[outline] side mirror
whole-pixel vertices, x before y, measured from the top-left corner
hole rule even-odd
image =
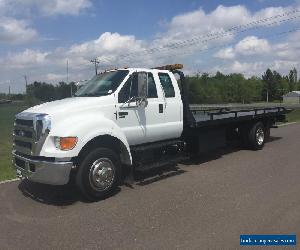
[[[138,75],[138,97],[143,99],[147,98],[148,82],[148,77],[146,72],[139,72]]]
[[[138,91],[137,102],[138,106],[147,106],[147,102],[148,88],[148,74],[145,72],[139,72],[138,75]]]

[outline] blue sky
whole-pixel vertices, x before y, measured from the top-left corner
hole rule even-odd
[[[300,12],[295,12],[300,6],[300,1],[255,0],[251,1],[219,1],[215,0],[195,1],[174,0],[156,1],[143,1],[133,0],[129,1],[55,0],[0,0],[0,92],[7,92],[9,84],[13,92],[24,92],[24,80],[23,75],[27,75],[30,82],[37,80],[55,83],[66,79],[66,61],[69,60],[69,79],[75,81],[90,78],[93,73],[93,68],[89,60],[96,57],[101,61],[100,68],[119,67],[124,66],[151,67],[166,63],[182,62],[185,66],[185,71],[189,74],[205,72],[212,74],[219,70],[225,73],[240,72],[248,76],[255,75],[260,76],[268,66],[285,74],[292,67],[299,67],[299,48],[298,43],[300,36],[299,28]],[[187,44],[174,49],[163,49],[151,54],[154,48],[162,48],[174,43]],[[228,33],[227,30],[238,25],[243,25],[247,28],[244,32]],[[197,39],[197,43],[191,42],[191,39]],[[214,38],[207,41],[207,37]],[[250,23],[252,28],[248,30]]]

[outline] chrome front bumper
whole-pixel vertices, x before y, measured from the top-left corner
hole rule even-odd
[[[73,163],[64,161],[64,162],[55,161],[37,160],[30,159],[19,155],[13,152],[13,165],[16,170],[17,177],[22,178],[26,178],[32,181],[46,184],[57,185],[63,185],[68,183],[71,169],[72,169]]]

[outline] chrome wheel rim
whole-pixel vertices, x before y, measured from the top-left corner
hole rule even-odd
[[[90,169],[89,178],[90,183],[92,188],[97,191],[102,191],[106,190],[111,187],[115,177],[115,169],[114,165],[110,159],[104,158],[100,158],[93,163]]]
[[[264,132],[262,128],[258,128],[256,132],[256,140],[259,146],[261,146],[263,144],[265,135],[264,136]]]

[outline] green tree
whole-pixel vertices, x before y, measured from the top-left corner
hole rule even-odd
[[[263,99],[271,101],[280,99],[280,93],[278,89],[279,83],[281,82],[282,78],[282,76],[276,71],[271,71],[271,69],[267,69],[267,71],[263,74],[262,78],[264,82],[264,86],[262,94],[263,94]]]
[[[290,70],[288,77],[289,89],[289,91],[292,91],[297,89],[297,72],[296,68],[292,68],[294,69]]]

